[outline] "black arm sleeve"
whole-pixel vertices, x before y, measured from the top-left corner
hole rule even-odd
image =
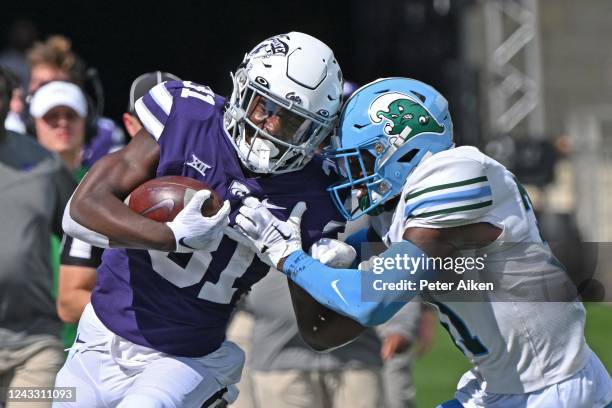
[[[97,268],[101,262],[101,258],[103,250],[102,248],[94,247],[87,243],[64,234],[62,242],[61,261],[61,265],[81,266]]]
[[[76,188],[77,184],[74,178],[68,169],[64,166],[60,165],[53,178],[56,195],[56,207],[54,210],[52,226],[52,232],[61,238],[63,233],[62,226],[62,219],[64,210],[72,194]]]

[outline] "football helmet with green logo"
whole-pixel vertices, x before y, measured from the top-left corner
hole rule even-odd
[[[333,147],[326,155],[335,160],[345,179],[331,186],[329,190],[336,205],[346,219],[354,220],[366,214],[375,215],[380,212],[383,204],[400,193],[409,175],[425,157],[453,147],[453,128],[447,100],[431,86],[417,80],[405,78],[385,78],[370,83],[357,90],[347,102],[341,114],[338,135],[333,138]],[[350,199],[344,199],[350,191]]]

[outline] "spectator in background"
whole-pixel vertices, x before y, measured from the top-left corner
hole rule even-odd
[[[0,406],[6,401],[6,387],[51,387],[64,360],[63,347],[59,337],[61,323],[57,316],[51,292],[53,281],[50,259],[50,247],[48,237],[52,234],[61,234],[61,221],[63,210],[75,186],[74,180],[59,158],[28,137],[0,127],[0,222],[0,236],[0,369]],[[12,82],[4,69],[0,68],[0,123],[4,123],[13,89],[19,85]],[[28,407],[47,407],[50,403],[28,402]],[[19,403],[8,402],[6,408],[19,407]]]
[[[4,127],[9,130],[24,134],[27,134],[23,115],[25,114],[24,99],[24,95],[28,88],[30,70],[26,56],[26,52],[32,45],[38,36],[36,27],[30,20],[19,20],[12,22],[7,34],[7,47],[0,52],[0,66],[6,68],[15,74],[18,86],[14,88],[9,111],[4,123]]]
[[[130,89],[129,99],[127,111],[122,116],[122,120],[125,128],[130,137],[132,137],[142,128],[142,124],[138,118],[135,109],[135,102],[147,93],[151,88],[160,83],[166,81],[180,81],[180,78],[173,74],[161,71],[155,71],[143,74],[142,74],[133,81]]]
[[[7,68],[17,75],[19,82],[19,87],[22,91],[26,91],[29,80],[30,71],[26,55],[27,50],[31,47],[36,40],[38,36],[37,28],[32,21],[24,19],[19,19],[12,22],[8,30],[6,40],[6,47],[0,53],[0,66]]]
[[[86,172],[87,168],[83,163],[82,157],[85,138],[85,124],[88,108],[87,102],[84,94],[78,86],[72,83],[63,81],[53,81],[42,86],[32,96],[30,104],[30,113],[33,120],[33,127],[37,140],[42,146],[59,155],[67,169],[71,172],[76,182],[80,181]],[[62,285],[60,269],[60,243],[58,237],[51,237],[51,260],[54,272],[60,286]],[[73,325],[66,325],[63,330],[62,335],[65,346],[72,345],[77,328]],[[99,261],[101,251],[87,247],[91,256],[95,255]],[[60,304],[66,300],[63,296],[64,291],[58,290],[57,300]],[[62,309],[58,309],[59,316],[63,321],[67,321]],[[74,297],[80,293],[73,293]]]
[[[51,81],[61,80],[73,82],[83,89],[88,78],[85,62],[73,52],[70,40],[63,36],[55,35],[50,37],[44,42],[37,42],[28,53],[28,58],[31,70],[31,77],[29,87],[30,96],[42,85]],[[89,114],[86,120],[86,140],[83,152],[83,163],[86,167],[90,167],[100,158],[110,152],[120,149],[125,144],[125,136],[121,128],[108,118],[98,116],[93,101],[88,99]],[[98,81],[97,77],[93,76],[92,80]]]
[[[415,408],[416,390],[412,376],[412,367],[415,357],[419,357],[427,353],[430,349],[434,340],[436,316],[432,308],[415,299],[410,303],[415,303],[411,312],[420,318],[414,319],[404,319],[404,324],[386,324],[378,327],[377,332],[382,339],[381,354],[384,363],[383,370],[383,382],[386,398],[386,408]]]
[[[27,55],[30,66],[30,78],[28,99],[32,100],[41,86],[52,81],[69,81],[82,88],[87,80],[86,65],[73,51],[70,40],[63,36],[56,35],[48,37],[44,42],[38,42],[29,50]],[[98,159],[108,153],[122,147],[124,143],[124,133],[112,120],[96,115],[93,102],[86,98],[87,114],[84,118],[84,137],[78,157],[74,156],[74,162],[67,164],[75,170],[74,177],[79,181],[84,175],[87,169]],[[95,263],[99,256],[98,251],[88,246],[83,247],[77,242],[73,249],[70,241],[69,246],[67,250],[73,255],[85,256],[93,258],[90,262]],[[51,259],[55,274],[59,276],[60,262],[60,244],[58,239],[51,237],[52,253]],[[73,324],[67,324],[64,328],[63,337],[66,346],[70,346],[73,342],[77,327]],[[62,319],[70,322],[76,314],[66,314],[66,310],[60,309]],[[31,125],[31,132],[36,132],[33,124],[36,120],[29,116],[25,123]],[[71,155],[75,152],[66,151],[64,157]],[[64,300],[59,298],[60,305]],[[78,297],[82,298],[81,291]],[[78,167],[73,166],[78,162]]]
[[[69,170],[75,171],[82,166],[82,153],[85,140],[85,122],[88,111],[87,101],[84,94],[78,86],[72,83],[63,81],[53,81],[42,86],[32,97],[30,107],[30,113],[34,120],[36,138],[42,146],[58,154],[62,159]]]
[[[60,35],[49,36],[45,42],[37,42],[28,52],[28,60],[30,67],[30,80],[28,90],[29,94],[32,94],[45,83],[58,80],[69,81],[74,83],[81,87],[85,85],[86,67],[84,61],[73,52],[71,43],[69,39]]]
[[[26,134],[26,127],[22,117],[25,108],[23,94],[23,89],[18,86],[13,89],[9,107],[9,111],[4,122],[4,127],[8,130],[23,134]],[[6,75],[12,76],[14,83],[18,83],[19,81],[18,77],[11,70],[5,70]]]
[[[100,263],[102,250],[65,234],[63,241],[57,302],[58,314],[63,321],[70,324],[78,322],[86,304],[90,302],[91,292],[95,286],[96,270]],[[129,95],[128,110],[123,114],[122,119],[128,133],[132,138],[143,126],[134,113],[134,103],[152,88],[159,83],[170,80],[181,80],[174,75],[166,72],[156,71],[147,73],[136,78],[131,85]],[[75,331],[71,329],[65,333],[65,340],[68,347],[74,341]]]

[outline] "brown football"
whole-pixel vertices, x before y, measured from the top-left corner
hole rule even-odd
[[[176,215],[180,212],[193,196],[196,191],[204,189],[212,191],[211,197],[207,199],[202,207],[202,214],[205,216],[211,216],[217,213],[222,205],[222,201],[216,192],[211,188],[205,184],[195,179],[181,176],[166,176],[150,180],[137,187],[129,196],[126,201],[130,208],[134,211],[142,215],[159,222],[163,222],[172,221]]]

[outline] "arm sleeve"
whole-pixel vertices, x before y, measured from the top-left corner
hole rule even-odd
[[[139,119],[147,131],[158,141],[164,129],[173,105],[173,96],[171,91],[178,83],[175,81],[161,83],[152,88],[148,93],[136,101],[135,105],[135,109]]]
[[[101,257],[103,249],[91,245],[81,240],[77,239],[65,234],[62,241],[61,260],[61,265],[82,266],[94,268],[97,268],[101,262]]]
[[[345,243],[346,243],[355,249],[356,253],[356,259],[361,259],[361,249],[362,243],[368,242],[368,231],[370,227],[368,226],[355,232],[349,236],[345,239]]]
[[[443,157],[429,163],[425,162],[422,168],[412,176],[410,182],[400,198],[405,222],[404,227],[446,228],[459,226],[479,222],[492,208],[494,199],[490,181],[484,164],[473,158]]]
[[[109,238],[95,231],[91,230],[80,224],[71,217],[70,212],[71,198],[70,198],[64,209],[61,225],[65,234],[79,239],[87,243],[100,248],[109,248]]]
[[[365,301],[361,293],[370,290],[367,286],[372,282],[372,277],[379,276],[384,279],[398,282],[402,280],[417,282],[421,279],[430,279],[435,274],[433,270],[420,267],[412,270],[392,267],[385,269],[382,275],[375,267],[362,272],[356,269],[334,269],[323,264],[310,257],[302,251],[296,251],[287,258],[284,265],[284,272],[288,277],[305,290],[321,304],[366,326],[373,326],[386,322],[413,297],[418,294],[418,291],[390,290],[381,291],[376,294],[376,301]],[[406,256],[413,258],[426,258],[423,251],[407,240],[394,245],[378,257],[383,260]],[[430,263],[422,262],[421,267]]]
[[[62,226],[62,218],[64,209],[76,188],[77,184],[75,179],[66,167],[60,164],[58,170],[53,178],[52,182],[54,183],[55,187],[57,201],[53,216],[52,229],[53,234],[57,235],[58,239],[62,237],[63,233]]]

